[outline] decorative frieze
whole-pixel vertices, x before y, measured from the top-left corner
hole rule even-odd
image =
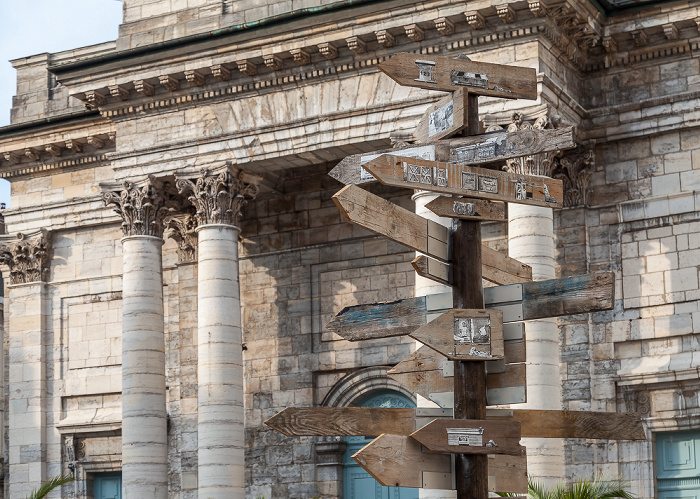
[[[306,65],[310,63],[310,55],[302,49],[298,48],[296,49],[291,49],[290,52],[295,62],[302,65]]]
[[[317,45],[319,51],[323,57],[330,60],[334,59],[338,57],[338,50],[333,44],[326,42]]]
[[[454,34],[454,25],[448,18],[442,17],[434,20],[435,26],[437,31],[443,36],[448,36]]]
[[[122,217],[122,232],[125,237],[141,235],[162,237],[164,228],[163,222],[165,217],[174,206],[171,198],[165,193],[163,188],[155,185],[155,179],[151,178],[140,185],[125,180],[121,185],[115,184],[101,184],[103,191],[103,200],[106,206],[112,205],[113,209]]]
[[[202,74],[197,71],[193,70],[184,71],[185,79],[190,83],[196,86],[203,86],[205,82],[205,78]]]
[[[259,178],[242,171],[234,176],[227,169],[219,172],[202,171],[197,177],[177,177],[176,186],[179,193],[187,196],[188,200],[195,206],[198,225],[215,224],[221,224],[236,225],[242,210],[248,199],[252,199],[257,195]]]
[[[538,0],[528,0],[528,7],[532,14],[536,17],[543,17],[547,15],[548,11],[544,3]]]
[[[282,61],[277,55],[273,54],[263,55],[263,60],[265,65],[271,69],[278,72],[282,67]]]
[[[143,80],[134,81],[135,90],[140,93],[146,96],[152,96],[154,93],[154,86],[147,82]]]
[[[393,35],[386,30],[379,30],[375,32],[378,43],[384,47],[387,48],[393,47],[395,44],[395,39]]]
[[[44,228],[32,233],[0,236],[0,264],[8,265],[10,272],[10,284],[19,284],[44,281],[49,271],[50,232]]]
[[[197,220],[195,216],[195,209],[191,207],[185,212],[168,217],[165,223],[167,231],[167,236],[175,240],[178,246],[178,261],[181,263],[188,263],[197,261],[197,255],[198,237],[196,232],[197,224]]]
[[[220,64],[214,65],[210,67],[212,74],[216,78],[221,81],[229,81],[231,77],[231,71],[224,66]]]
[[[90,109],[95,109],[99,106],[105,104],[105,96],[100,93],[96,91],[86,91],[85,94],[85,106]]]
[[[424,31],[416,24],[409,24],[404,27],[406,34],[411,41],[418,42],[424,40]]]
[[[679,30],[677,26],[673,23],[669,23],[663,25],[664,34],[668,40],[677,40],[679,37]]]
[[[168,75],[159,76],[159,81],[160,85],[167,89],[169,91],[173,92],[179,89],[179,81],[172,76]]]
[[[349,50],[356,54],[363,54],[366,50],[366,43],[362,39],[357,36],[354,36],[346,38],[346,42]]]
[[[484,29],[485,25],[485,19],[482,14],[477,11],[466,11],[465,16],[466,20],[472,30]]]
[[[253,76],[257,74],[257,68],[255,64],[249,60],[241,60],[237,62],[237,66],[239,71],[249,76]]]
[[[595,168],[595,153],[593,149],[589,147],[579,147],[554,158],[551,170],[553,178],[562,180],[564,192],[564,205],[568,207],[586,205],[588,186],[593,172]]]

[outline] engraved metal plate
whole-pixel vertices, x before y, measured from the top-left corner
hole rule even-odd
[[[448,445],[467,446],[483,447],[483,436],[484,428],[446,428]]]
[[[515,181],[515,200],[525,200],[527,197],[527,185],[525,179],[518,180],[520,181]]]
[[[452,101],[429,114],[429,125],[428,126],[429,130],[428,134],[431,136],[449,129],[453,124],[454,114],[453,103]]]
[[[407,172],[407,176],[406,180],[409,182],[418,183],[420,182],[420,167],[416,165],[412,165],[410,164],[404,163],[404,171]]]
[[[375,180],[377,179],[370,173],[367,170],[362,167],[360,167],[360,180],[364,180],[368,181]]]
[[[461,187],[464,189],[476,191],[477,189],[477,175],[470,173],[466,172],[462,172],[461,179]]]
[[[455,161],[459,163],[469,162],[474,160],[476,156],[476,146],[464,146],[466,147],[456,148],[455,151]]]
[[[422,60],[416,60],[415,62],[418,68],[419,72],[419,77],[415,81],[427,83],[432,83],[437,84],[433,77],[433,70],[436,63],[432,61]]]
[[[498,181],[495,177],[479,175],[478,180],[478,190],[482,192],[494,193],[498,193]]]
[[[482,160],[487,159],[494,158],[496,155],[496,145],[495,141],[490,141],[477,145],[477,158]]]
[[[426,184],[432,185],[432,167],[421,166],[420,182]]]
[[[469,216],[474,216],[475,212],[475,203],[468,203],[464,202],[454,201],[453,206],[453,212],[458,215]]]
[[[435,168],[435,185],[442,187],[448,187],[447,169],[445,169]]]
[[[476,73],[465,71],[453,70],[451,71],[450,80],[452,85],[472,87],[488,89],[488,75],[481,73]]]

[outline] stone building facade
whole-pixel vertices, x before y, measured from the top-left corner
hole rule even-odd
[[[529,473],[552,480],[608,472],[626,478],[641,497],[671,497],[678,490],[698,492],[700,483],[699,354],[700,310],[700,1],[632,2],[554,1],[355,0],[351,1],[124,0],[124,20],[116,42],[14,60],[18,80],[11,125],[0,129],[0,175],[12,183],[11,209],[5,210],[6,235],[1,236],[4,290],[3,466],[5,497],[20,497],[49,477],[71,471],[78,478],[53,497],[98,498],[119,482],[125,497],[348,498],[347,440],[320,438],[289,439],[265,427],[264,421],[287,406],[348,406],[379,401],[426,404],[385,374],[417,347],[410,339],[398,338],[349,343],[325,329],[326,322],[344,306],[427,294],[439,288],[414,276],[408,249],[343,221],[330,198],[342,186],[326,173],[342,158],[412,141],[411,130],[440,93],[398,86],[376,67],[393,54],[406,51],[533,67],[539,72],[536,101],[480,99],[481,129],[577,126],[577,149],[513,162],[505,167],[563,179],[567,207],[556,212],[509,207],[510,222],[483,224],[484,242],[533,266],[536,279],[611,270],[616,274],[615,310],[528,323],[528,407],[643,412],[648,439],[643,442],[578,440],[528,442]],[[372,184],[368,189],[406,208],[423,212],[421,194]],[[421,497],[451,497],[450,492],[422,492]]]

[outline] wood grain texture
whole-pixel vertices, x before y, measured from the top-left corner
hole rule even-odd
[[[427,310],[425,297],[418,297],[389,302],[353,306],[344,308],[327,324],[326,329],[339,335],[345,339],[351,341],[406,335],[411,333],[426,323]]]
[[[423,486],[421,475],[423,471],[451,473],[451,460],[449,455],[423,452],[420,444],[410,437],[397,435],[384,434],[378,437],[354,454],[351,458],[355,461],[382,485],[389,486],[419,488]]]
[[[451,460],[449,455],[423,452],[420,444],[411,437],[385,434],[378,437],[354,454],[352,458],[381,484],[385,486],[395,486],[417,488],[422,488],[421,472],[425,471],[451,474]],[[519,493],[527,491],[527,472],[525,456],[498,455],[489,455],[487,459],[488,479],[488,490],[494,492],[508,492]]]
[[[520,445],[521,434],[520,423],[516,421],[497,421],[461,419],[446,419],[442,418],[435,420],[412,433],[410,436],[432,452],[463,454],[493,454],[524,455],[526,449]],[[480,441],[482,445],[450,445],[448,436],[449,430],[462,430],[464,429],[477,430],[482,434],[477,436],[476,444]]]
[[[576,314],[598,311],[610,310],[614,307],[615,287],[615,277],[612,271],[579,276],[525,283],[523,287],[523,316],[525,320]]]
[[[393,408],[337,407],[294,407],[285,409],[266,421],[266,425],[287,436],[374,436],[386,433],[401,435],[407,435],[415,431],[415,409]]]
[[[496,250],[484,245],[482,248],[482,272],[483,278],[500,285],[513,284],[532,281],[532,269],[531,267]]]
[[[454,376],[444,376],[443,367],[448,360],[445,356],[426,346],[422,346],[409,356],[387,372],[388,376],[412,391],[428,399],[438,402],[440,395],[454,390]],[[525,364],[507,362],[501,372],[490,372],[486,375],[487,405],[496,405],[499,403],[489,401],[488,390],[501,388],[525,386]],[[508,343],[513,340],[504,341],[505,351],[509,351]],[[522,340],[515,340],[515,344]],[[493,371],[501,371],[499,368]],[[517,358],[513,360],[521,360]]]
[[[485,199],[439,196],[426,204],[426,208],[439,216],[466,220],[489,221],[506,221],[506,215],[505,204],[501,202],[485,200]]]
[[[504,354],[503,337],[503,319],[501,310],[476,310],[454,309],[444,313],[440,316],[411,333],[411,337],[437,351],[451,360],[476,360],[480,361],[502,359]],[[480,325],[484,329],[483,333],[489,335],[490,343],[483,343],[473,342],[470,337],[459,342],[456,340],[461,328],[467,336],[480,333],[472,330]],[[463,328],[458,327],[460,323],[464,324]]]
[[[471,61],[468,60],[409,53],[398,54],[378,65],[381,70],[400,85],[422,88],[431,90],[454,91],[466,87],[471,94],[515,99],[533,99],[537,99],[536,71],[534,68],[528,68]]]
[[[429,108],[419,121],[413,134],[414,138],[420,143],[425,143],[430,140],[438,140],[453,135],[467,127],[468,123],[468,105],[467,100],[468,92],[464,89],[458,89],[445,97]]]
[[[332,198],[342,215],[344,219],[399,243],[444,262],[448,262],[448,242],[449,234],[447,228],[413,213],[393,203],[353,185],[348,185],[335,194]]]
[[[502,162],[507,159],[547,152],[575,148],[574,127],[563,127],[558,129],[544,130],[522,130],[514,132],[499,131],[467,137],[446,139],[428,142],[424,145],[393,149],[385,149],[374,152],[347,156],[330,171],[329,175],[344,184],[361,184],[377,181],[372,175],[362,169],[362,165],[383,154],[388,154],[428,160],[446,161],[454,163],[474,165]]]
[[[425,190],[432,192],[487,199],[492,200],[555,208],[563,208],[563,187],[561,181],[546,177],[515,174],[455,163],[408,158],[400,156],[382,155],[366,163],[363,167],[382,183],[398,187]]]

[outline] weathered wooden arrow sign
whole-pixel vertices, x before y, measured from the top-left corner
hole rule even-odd
[[[432,421],[441,417],[452,418],[452,410],[441,410],[442,416],[435,416],[436,409],[345,407],[287,407],[265,422],[266,425],[287,436],[376,436],[384,433],[408,436]],[[522,437],[548,438],[576,438],[599,439],[644,440],[645,436],[641,416],[637,413],[632,413],[544,410],[487,409],[487,420],[500,421],[516,421],[520,423]]]
[[[527,282],[532,280],[532,268],[520,262],[482,244],[482,278],[495,284],[504,285]],[[428,278],[447,285],[452,285],[452,268],[451,264],[444,263],[421,255],[417,257],[411,263],[418,275]]]
[[[537,98],[536,69],[479,62],[468,60],[408,53],[400,53],[379,64],[379,69],[399,84],[403,86],[417,87],[431,90],[454,91],[465,88],[470,94],[515,99],[521,98],[533,100]]]
[[[424,452],[418,442],[410,437],[385,434],[379,436],[352,456],[355,461],[381,484],[385,486],[442,489],[453,490],[452,481],[451,459],[449,454],[443,454]],[[488,462],[489,490],[495,492],[527,492],[526,456],[494,455]]]
[[[475,310],[455,309],[447,311],[409,335],[452,360],[496,360],[503,359],[504,354],[503,335],[503,316],[501,310]]]
[[[506,220],[506,216],[505,203],[494,201],[490,201],[483,199],[440,196],[426,204],[426,208],[441,217],[448,217],[467,220],[490,221],[502,221]]]
[[[449,260],[449,229],[431,220],[426,219],[378,196],[372,194],[354,185],[348,185],[335,194],[332,199],[340,211],[344,219],[391,239],[419,252],[445,262]]]
[[[420,143],[424,143],[430,140],[437,140],[454,134],[462,130],[468,126],[468,92],[464,89],[460,89],[443,98],[428,109],[419,122],[413,134],[414,138]]]
[[[410,436],[432,452],[452,454],[505,454],[521,456],[525,454],[525,448],[520,445],[521,433],[521,424],[516,421],[509,421],[437,419],[413,432]]]
[[[426,190],[434,192],[540,206],[559,208],[563,206],[563,191],[562,182],[548,177],[523,175],[481,168],[457,163],[422,160],[389,155],[382,155],[366,163],[363,167],[382,183],[399,187]]]
[[[453,362],[449,361],[445,356],[426,346],[422,347],[387,372],[388,376],[412,391],[436,403],[442,407],[453,407],[454,371]],[[504,341],[506,361],[487,361],[487,405],[497,405],[523,403],[527,401],[525,353],[525,345],[522,338],[519,340]]]
[[[498,161],[552,151],[575,148],[574,127],[564,127],[558,129],[536,130],[522,130],[514,132],[498,131],[475,136],[447,139],[423,145],[397,149],[387,149],[369,153],[352,155],[345,158],[329,172],[330,176],[344,184],[359,184],[376,181],[374,177],[361,166],[383,154],[389,154],[432,161],[448,161],[454,163],[463,163],[472,165],[492,163]]]
[[[614,305],[614,272],[603,272],[594,274],[496,287],[484,288],[485,307],[502,310],[504,323],[599,311],[612,309]],[[426,323],[428,314],[438,314],[452,308],[451,293],[441,293],[433,295],[406,299],[391,302],[360,305],[344,308],[327,325],[327,330],[334,332],[351,341],[380,338],[410,334]]]

